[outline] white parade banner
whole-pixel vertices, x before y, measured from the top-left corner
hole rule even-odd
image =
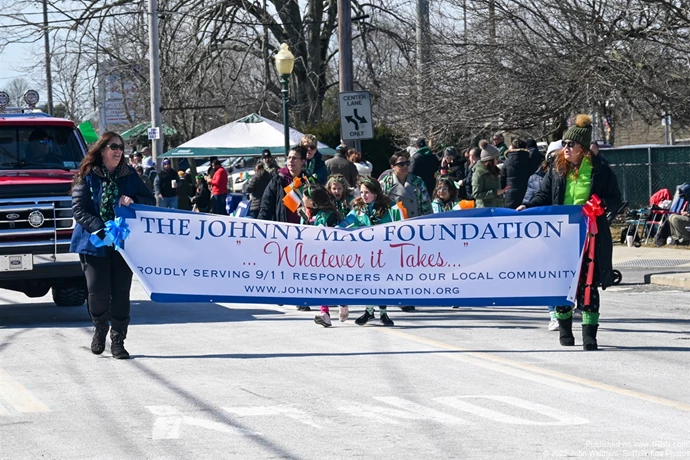
[[[586,221],[580,206],[557,206],[531,209],[520,212],[498,208],[463,210],[425,216],[393,223],[355,229],[317,227],[132,205],[127,208],[118,208],[118,215],[124,218],[131,231],[120,251],[152,300],[160,302],[216,302],[318,305],[358,304],[367,305],[450,305],[489,306],[569,305],[574,299],[586,229]]]

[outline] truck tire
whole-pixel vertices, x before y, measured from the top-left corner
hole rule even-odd
[[[58,306],[63,307],[79,306],[83,305],[86,300],[87,293],[86,288],[81,286],[60,285],[52,287],[52,295],[54,303]]]

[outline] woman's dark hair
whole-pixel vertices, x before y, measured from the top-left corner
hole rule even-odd
[[[493,159],[483,162],[483,163],[487,170],[489,174],[497,178],[500,174],[500,170],[496,164],[495,163],[494,159]]]
[[[312,209],[315,211],[330,211],[336,213],[339,221],[343,219],[343,217],[336,206],[330,193],[323,186],[316,184],[311,184],[304,191],[305,196],[311,199],[314,205]]]
[[[120,141],[121,145],[125,143],[119,133],[108,131],[103,133],[93,146],[88,151],[81,163],[77,174],[75,175],[73,183],[75,185],[80,183],[85,179],[95,166],[99,166],[103,164],[103,159],[102,152],[112,137],[117,137]],[[124,152],[120,160],[120,165],[125,161],[125,157]]]
[[[254,169],[255,173],[258,173],[260,171],[264,171],[265,169],[263,163],[259,162],[258,161],[255,165]]]
[[[409,160],[409,156],[407,152],[405,151],[400,151],[395,153],[390,157],[389,162],[390,166],[393,167],[400,159]]]
[[[526,142],[519,138],[516,138],[512,140],[511,145],[514,149],[523,149],[527,148],[527,146]]]
[[[302,160],[306,160],[306,149],[305,147],[301,145],[297,145],[297,146],[291,148],[290,151],[294,151],[297,152]]]
[[[439,189],[442,187],[447,187],[450,197],[448,201],[453,202],[457,200],[458,194],[458,190],[453,180],[447,177],[442,177],[437,180],[436,186],[434,190],[432,199],[438,198],[440,201],[441,199],[438,194]]]
[[[358,182],[358,187],[364,186],[372,193],[376,195],[376,198],[374,202],[374,210],[376,210],[378,218],[382,217],[390,208],[391,204],[390,199],[385,195],[383,193],[380,183],[376,180],[368,178],[364,178]],[[360,196],[353,201],[352,208],[360,211],[366,208],[367,205]]]
[[[353,148],[350,148],[347,152],[347,157],[351,162],[356,163],[360,163],[362,160],[362,153]]]

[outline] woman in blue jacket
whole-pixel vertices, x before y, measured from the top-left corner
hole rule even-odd
[[[72,193],[72,208],[76,223],[71,242],[70,251],[79,254],[88,289],[88,307],[94,323],[94,333],[90,350],[97,355],[103,353],[107,334],[110,328],[112,356],[118,359],[128,359],[129,355],[124,346],[130,315],[130,295],[132,272],[120,254],[112,247],[95,247],[89,239],[94,233],[103,238],[105,234],[105,223],[115,219],[115,206],[127,206],[133,203],[155,205],[155,200],[150,190],[132,167],[127,164],[124,153],[124,142],[118,133],[106,132],[98,140],[83,159],[73,184]]]

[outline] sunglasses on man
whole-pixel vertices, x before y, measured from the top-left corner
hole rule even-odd
[[[410,166],[411,162],[409,161],[402,161],[404,162],[399,162],[394,164],[394,166],[399,167],[405,167]]]

